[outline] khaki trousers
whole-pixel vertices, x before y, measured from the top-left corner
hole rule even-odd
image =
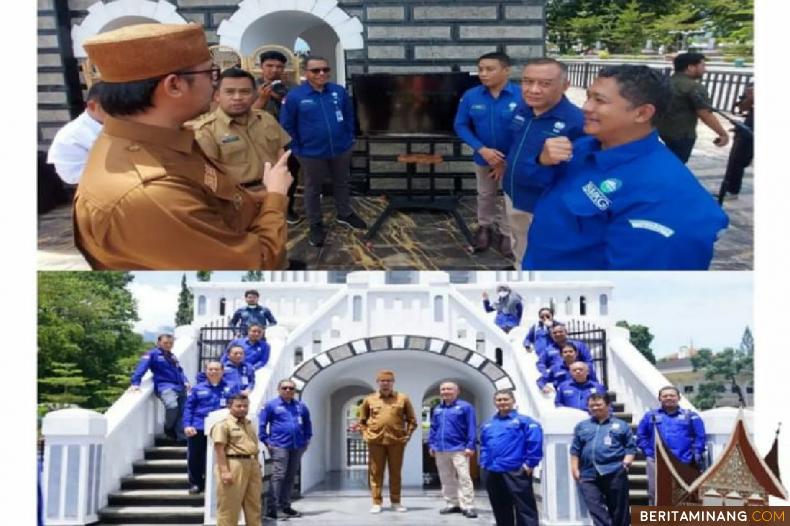
[[[449,506],[459,506],[465,510],[474,508],[474,487],[471,479],[469,458],[460,450],[459,452],[435,452],[435,459],[442,487],[442,494]]]
[[[368,460],[369,482],[373,504],[382,505],[382,492],[385,466],[388,468],[389,478],[390,502],[395,505],[401,502],[401,471],[405,444],[374,444],[368,443]]]
[[[505,195],[505,200],[506,212],[510,227],[511,244],[516,263],[515,268],[522,269],[522,261],[527,248],[527,238],[529,229],[533,219],[533,214],[514,208],[511,200],[509,196]]]
[[[487,175],[490,170],[490,166],[479,166],[475,164],[475,169],[477,185],[477,217],[479,226],[497,226],[500,232],[504,236],[511,236],[510,225],[503,209],[497,206],[497,198],[501,185],[500,181],[496,181]]]
[[[249,526],[257,526],[261,524],[261,507],[262,477],[261,468],[257,458],[248,459],[240,458],[227,458],[233,480],[232,484],[227,485],[223,483],[219,474],[219,468],[215,465],[215,475],[217,483],[217,526],[238,526],[240,510],[244,510],[245,523]]]

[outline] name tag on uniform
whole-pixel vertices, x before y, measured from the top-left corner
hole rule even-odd
[[[302,416],[300,416],[297,418],[299,426],[303,425],[303,420]]]
[[[248,383],[248,379],[246,377],[242,377],[241,380],[241,384],[246,386]]]
[[[337,122],[343,122],[344,120],[342,112],[339,109],[335,111]]]
[[[607,435],[608,436],[605,436],[603,441],[604,445],[608,446],[612,446],[612,440],[611,436]]]
[[[237,141],[241,139],[237,136],[233,135],[228,135],[224,137],[223,137],[221,142],[224,144],[232,143]]]

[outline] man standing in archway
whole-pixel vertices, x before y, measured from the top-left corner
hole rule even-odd
[[[369,482],[373,503],[370,513],[379,514],[382,510],[382,492],[384,469],[388,467],[391,503],[393,511],[404,512],[408,509],[401,504],[401,472],[404,450],[406,445],[417,426],[414,410],[409,398],[405,394],[394,391],[394,371],[382,370],[377,373],[376,381],[380,390],[370,395],[363,401],[360,411],[359,428],[368,446],[369,453],[368,458]]]
[[[458,398],[460,390],[457,384],[451,381],[445,381],[439,387],[441,402],[433,411],[429,437],[430,454],[435,457],[443,492],[447,505],[439,511],[440,514],[461,513],[468,518],[476,518],[477,514],[474,509],[474,488],[470,474],[470,460],[475,451],[476,435],[476,417],[474,407],[469,403]]]

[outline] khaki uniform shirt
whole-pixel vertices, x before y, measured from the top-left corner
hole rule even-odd
[[[417,426],[414,410],[408,397],[401,393],[395,392],[384,398],[379,391],[366,397],[360,409],[360,427],[364,439],[368,442],[376,444],[385,444],[406,443]]]
[[[212,427],[210,435],[215,444],[220,443],[225,444],[225,455],[253,455],[257,457],[259,450],[257,434],[250,420],[246,418],[237,420],[233,415],[228,414],[225,419],[217,423]]]
[[[261,203],[217,169],[202,153],[191,130],[164,128],[108,117],[89,155],[83,177],[75,196],[73,214],[75,243],[94,269],[280,269],[285,267],[287,230],[285,220],[287,197],[279,194],[265,194]]]
[[[658,124],[658,129],[661,136],[673,139],[696,138],[697,111],[710,108],[712,102],[704,85],[684,73],[675,73],[670,77],[671,97],[670,102],[666,112]]]
[[[265,162],[276,163],[278,159],[278,152],[291,142],[291,138],[270,114],[262,110],[252,110],[242,117],[230,117],[220,107],[196,121],[192,124],[197,141],[209,159],[213,161],[236,181],[242,183],[261,182]]]

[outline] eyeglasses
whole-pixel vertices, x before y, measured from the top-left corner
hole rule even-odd
[[[295,389],[295,387],[291,386],[284,386],[280,387],[281,390],[290,391],[296,390]]]
[[[323,68],[311,68],[306,71],[308,71],[313,74],[318,74],[322,73],[327,74],[331,72],[331,68],[329,67],[325,67]]]
[[[215,83],[219,82],[221,70],[220,66],[214,65],[209,69],[192,71],[184,71],[174,73],[180,75],[193,75],[198,74],[209,73],[212,82]]]

